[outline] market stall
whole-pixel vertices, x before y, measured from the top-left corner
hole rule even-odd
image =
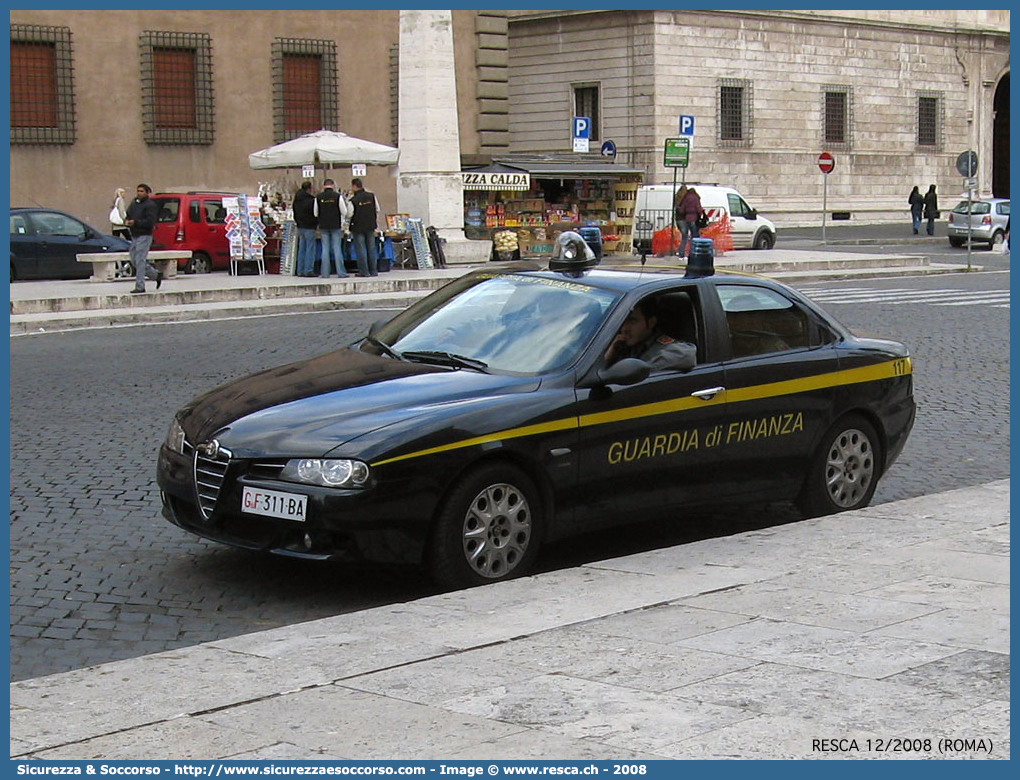
[[[551,254],[556,237],[563,231],[597,227],[600,251],[607,254],[632,252],[633,205],[643,172],[607,161],[603,158],[558,159],[553,157],[499,158],[490,166],[463,170],[465,214],[465,233],[469,239],[499,241],[501,251],[506,252],[507,231],[514,231],[520,257]]]

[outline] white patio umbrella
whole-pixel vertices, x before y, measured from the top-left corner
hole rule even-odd
[[[343,132],[319,130],[250,154],[248,159],[251,168],[258,169],[295,167],[316,164],[331,166],[361,163],[371,165],[387,166],[396,164],[399,157],[399,149],[382,144],[349,136]]]

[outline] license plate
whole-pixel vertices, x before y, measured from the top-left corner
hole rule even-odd
[[[242,512],[303,522],[306,518],[307,496],[260,489],[249,487],[244,487],[242,496],[241,507]]]

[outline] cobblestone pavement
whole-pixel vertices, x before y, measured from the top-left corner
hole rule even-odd
[[[11,645],[10,678],[18,680],[427,595],[431,590],[415,570],[395,568],[360,569],[252,555],[199,540],[168,524],[160,515],[154,475],[156,452],[175,409],[200,392],[232,377],[320,353],[356,339],[382,312],[358,311],[205,323],[126,328],[23,337],[11,340]],[[1009,310],[986,307],[825,303],[848,327],[905,341],[914,354],[918,422],[902,456],[878,489],[877,503],[990,481],[1009,476]],[[684,528],[666,531],[651,522],[629,530],[626,542],[611,532],[552,546],[540,564],[547,569],[667,544],[797,519],[787,507],[777,506],[691,518]],[[1009,288],[1007,273],[914,279],[916,287]],[[857,283],[901,288],[908,282],[897,279]]]

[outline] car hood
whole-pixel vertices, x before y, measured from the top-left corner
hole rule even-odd
[[[237,457],[304,455],[319,456],[356,437],[385,426],[420,415],[430,409],[472,397],[534,391],[540,383],[536,378],[497,375],[397,360],[348,348],[269,370],[226,383],[191,401],[178,415],[189,441],[196,444],[214,436]]]

